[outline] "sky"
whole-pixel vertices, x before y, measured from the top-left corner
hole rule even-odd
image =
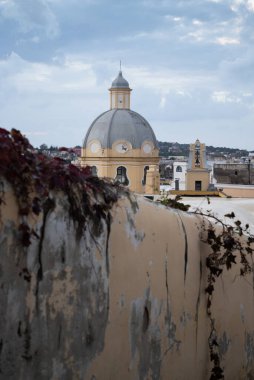
[[[254,150],[254,0],[0,0],[0,127],[7,129],[16,128],[27,136],[34,147],[42,144],[72,147],[82,143],[89,126],[96,117],[109,108],[109,87],[119,71],[119,63],[121,59],[123,76],[127,79],[132,89],[131,108],[147,119],[159,141],[191,143],[198,139],[208,145]]]

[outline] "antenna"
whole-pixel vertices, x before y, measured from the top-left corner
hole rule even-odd
[[[120,72],[121,70],[121,59],[120,61]]]

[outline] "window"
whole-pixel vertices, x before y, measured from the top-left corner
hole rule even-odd
[[[120,183],[127,186],[128,184],[129,186],[129,181],[127,175],[127,169],[125,167],[121,166],[117,168],[117,174],[115,180]]]
[[[201,191],[202,187],[202,181],[195,181],[195,191]]]
[[[177,166],[176,168],[176,172],[182,172],[182,167],[181,166]]]
[[[142,181],[142,185],[145,186],[146,185],[146,181],[147,171],[149,170],[149,166],[145,166],[144,169],[144,175]]]
[[[97,171],[98,171],[96,166],[92,166],[91,169],[92,176],[97,177],[98,176]]]

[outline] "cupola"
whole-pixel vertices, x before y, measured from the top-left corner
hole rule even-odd
[[[110,94],[110,109],[130,109],[130,94],[132,90],[130,89],[128,81],[123,77],[122,72],[120,69],[118,76],[113,80],[110,90],[109,88]]]

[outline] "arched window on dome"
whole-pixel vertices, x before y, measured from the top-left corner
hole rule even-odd
[[[146,184],[147,171],[149,170],[149,166],[145,166],[144,169],[144,175],[142,181],[142,185],[145,186]]]
[[[129,180],[127,176],[127,169],[125,167],[121,166],[120,166],[118,167],[117,168],[117,174],[115,178],[116,181],[126,186],[130,185],[129,184]]]
[[[182,167],[181,166],[177,166],[176,168],[176,172],[182,172]]]
[[[98,170],[96,166],[92,166],[91,169],[92,176],[97,177],[98,175]]]

